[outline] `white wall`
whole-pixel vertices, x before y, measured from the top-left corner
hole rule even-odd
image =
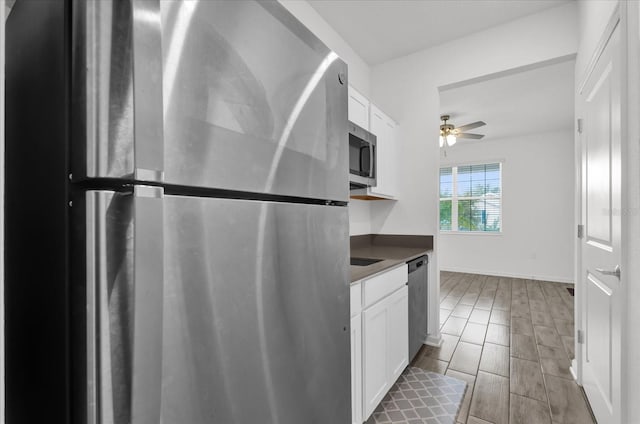
[[[278,0],[284,6],[330,48],[334,51],[349,65],[349,83],[365,96],[370,98],[370,78],[371,70],[369,66],[337,32],[304,0]],[[350,235],[367,234],[371,232],[371,225],[370,204],[366,201],[351,199],[349,203]]]
[[[349,204],[350,235],[355,235],[368,234],[372,233],[371,228],[370,202],[368,201],[354,199],[350,199]]]
[[[447,150],[447,158],[442,160],[441,166],[502,160],[503,193],[502,234],[439,233],[439,262],[441,270],[464,272],[564,282],[573,282],[574,198],[574,139],[572,131],[561,132],[537,134],[454,147]]]
[[[589,0],[578,2],[579,34],[579,46],[578,55],[576,61],[576,84],[583,80],[586,68],[610,18],[618,2],[613,0]]]
[[[426,50],[373,67],[371,78],[371,100],[399,122],[399,201],[392,205],[375,202],[371,204],[372,232],[434,235],[434,250],[429,269],[429,294],[431,299],[439,299],[438,175],[439,163],[438,129],[439,125],[439,102],[438,87],[574,54],[577,50],[578,25],[576,4],[571,2]],[[429,331],[432,341],[439,338],[437,303],[430,304]]]
[[[437,140],[439,123],[439,104],[438,87],[557,58],[576,54],[578,33],[576,5],[572,2],[563,5],[420,52],[379,65],[372,68],[372,101],[400,122],[400,179],[399,196],[402,200],[388,211],[386,205],[372,203],[372,230],[393,233],[433,234],[437,233],[439,148]]]

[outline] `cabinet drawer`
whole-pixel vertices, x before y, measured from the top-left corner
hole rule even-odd
[[[403,265],[378,275],[369,279],[364,280],[362,284],[364,300],[362,307],[366,308],[379,300],[392,293],[408,282],[408,268],[406,264]]]
[[[351,285],[350,288],[350,316],[353,317],[361,313],[362,305],[362,285],[360,281],[356,283]]]

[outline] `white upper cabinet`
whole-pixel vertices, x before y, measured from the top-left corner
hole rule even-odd
[[[348,92],[348,116],[349,120],[369,131],[376,136],[376,186],[352,192],[351,197],[364,200],[383,199],[395,199],[397,182],[397,123],[382,111],[354,88],[349,85]]]
[[[395,122],[377,107],[373,103],[370,107],[370,130],[377,138],[377,172],[376,176],[377,182],[376,186],[369,189],[370,194],[378,197],[387,198],[394,198],[396,194],[395,186],[396,184],[396,163],[397,159],[396,152],[396,126]]]
[[[369,131],[369,126],[370,104],[369,100],[350,85],[348,87],[348,119],[352,122]]]

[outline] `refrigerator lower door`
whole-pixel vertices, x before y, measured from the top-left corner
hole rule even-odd
[[[134,194],[105,191],[90,191],[86,193],[86,284],[87,420],[88,424],[158,424],[160,420],[162,353],[163,261],[163,213],[162,190],[156,187],[136,187]]]
[[[161,2],[163,47],[165,171],[165,182],[173,184],[342,201],[348,201],[347,65],[277,1],[191,1],[169,0]]]
[[[238,200],[165,196],[165,277],[162,394],[162,422],[198,424],[252,424],[347,423],[350,419],[350,353],[348,263],[349,252],[347,208],[312,205]]]

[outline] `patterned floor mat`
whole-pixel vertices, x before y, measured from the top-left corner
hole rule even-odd
[[[408,367],[398,379],[367,421],[366,424],[400,423],[413,424],[455,424],[455,420],[462,403],[467,386],[466,382],[453,378],[414,367]]]

